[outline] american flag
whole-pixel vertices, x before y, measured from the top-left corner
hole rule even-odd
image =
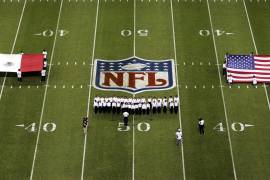
[[[252,82],[254,77],[256,78],[257,82],[268,83],[270,82],[270,55],[254,55],[250,54],[252,55],[226,55],[226,59],[227,61],[226,65],[227,71],[227,75],[232,77],[234,83],[235,82],[239,82],[237,83],[244,82]]]

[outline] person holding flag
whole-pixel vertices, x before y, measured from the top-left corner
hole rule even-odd
[[[22,73],[20,69],[18,69],[17,73],[17,77],[19,82],[22,82]]]

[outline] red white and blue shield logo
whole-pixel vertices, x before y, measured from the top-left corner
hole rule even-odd
[[[147,60],[136,57],[131,57],[131,58],[119,60],[108,60],[96,59],[94,69],[94,79],[93,84],[95,88],[102,90],[112,90],[123,91],[135,94],[145,91],[162,90],[166,90],[175,87],[175,72],[174,61],[173,59],[161,60]]]

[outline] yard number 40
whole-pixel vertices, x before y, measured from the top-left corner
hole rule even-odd
[[[244,131],[246,127],[250,127],[253,126],[253,125],[241,123],[239,122],[235,122],[231,124],[231,129],[236,132],[240,132]],[[221,122],[217,124],[213,129],[220,132],[224,132],[225,130],[225,129],[222,122]]]
[[[56,124],[54,123],[44,123],[42,127],[41,126],[41,130],[43,130],[45,132],[52,132],[56,130]],[[36,123],[32,123],[26,127],[25,126],[25,130],[29,131],[30,132],[36,132],[38,130],[38,126],[37,128]]]

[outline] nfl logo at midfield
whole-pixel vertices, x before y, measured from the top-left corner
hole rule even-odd
[[[120,60],[106,60],[96,59],[95,62],[94,75],[94,79],[93,84],[95,88],[102,90],[114,90],[123,91],[131,93],[137,93],[145,91],[160,90],[166,90],[175,87],[175,79],[174,62],[172,59],[162,60],[147,60],[136,57],[131,57],[131,58]]]

